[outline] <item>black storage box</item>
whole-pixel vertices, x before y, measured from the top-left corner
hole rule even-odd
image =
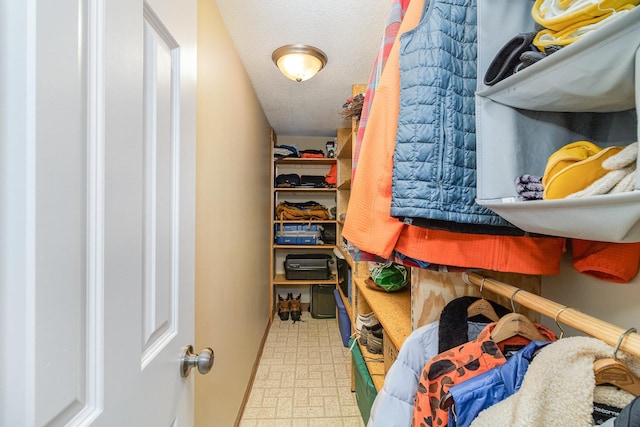
[[[344,296],[349,298],[349,280],[350,268],[348,262],[344,259],[337,258],[337,264],[338,284],[340,287]]]
[[[315,284],[311,286],[311,302],[310,306],[311,316],[316,319],[321,318],[336,318],[336,302],[334,294],[335,286],[332,285]]]
[[[284,264],[286,279],[291,280],[327,280],[331,278],[331,274],[330,263],[332,263],[332,256],[327,254],[288,254],[285,259]]]

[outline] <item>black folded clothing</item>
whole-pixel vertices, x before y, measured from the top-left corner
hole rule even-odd
[[[523,52],[537,50],[532,42],[537,32],[529,32],[527,33],[521,33],[515,36],[504,45],[492,61],[485,75],[484,83],[490,86],[495,84],[513,74],[521,60],[520,58]]]

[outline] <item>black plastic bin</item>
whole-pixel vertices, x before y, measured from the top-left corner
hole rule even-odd
[[[315,285],[311,285],[311,302],[310,309],[312,317],[317,319],[322,318],[336,318],[336,303],[334,295],[335,286],[333,285],[313,284]]]

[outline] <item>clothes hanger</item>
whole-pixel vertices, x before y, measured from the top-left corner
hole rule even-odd
[[[499,343],[515,336],[520,336],[533,341],[548,341],[548,339],[542,335],[534,323],[526,316],[516,312],[514,304],[514,296],[523,289],[517,289],[511,296],[512,313],[510,313],[502,317],[496,324],[491,334],[491,338],[494,342]]]
[[[532,341],[550,341],[542,335],[535,324],[526,316],[516,312],[515,308],[514,299],[515,295],[523,289],[517,289],[511,296],[512,313],[507,314],[498,320],[491,334],[491,338],[496,344],[518,335]],[[439,404],[441,409],[446,410],[453,404],[453,397],[449,391],[447,394],[441,397]]]
[[[467,319],[478,315],[482,315],[489,319],[493,322],[497,322],[500,318],[497,314],[495,310],[489,301],[484,298],[483,294],[483,290],[485,278],[483,278],[480,285],[480,293],[481,299],[474,301],[467,309]]]
[[[637,332],[636,328],[630,328],[621,335],[615,348],[613,358],[605,358],[594,360],[595,385],[601,385],[606,384],[614,386],[626,391],[636,396],[640,396],[640,378],[623,362],[617,358],[617,353],[625,336],[632,332]]]

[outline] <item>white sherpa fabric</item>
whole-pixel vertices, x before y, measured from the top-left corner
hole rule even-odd
[[[627,175],[609,192],[610,194],[615,193],[634,191],[635,187],[637,172],[635,169],[634,171]]]
[[[630,144],[618,153],[608,158],[602,162],[602,167],[609,170],[619,170],[631,165],[636,162],[638,154],[638,142],[633,142],[635,143]]]
[[[593,364],[596,359],[612,357],[614,349],[600,340],[589,337],[572,337],[562,339],[543,348],[530,365],[519,391],[508,398],[481,412],[470,427],[503,427],[562,426],[580,427],[593,425],[592,413],[594,400],[597,396],[599,402],[622,408],[631,402],[635,396],[613,387],[595,386],[594,368]],[[626,363],[633,372],[640,375],[640,360],[620,350],[617,358]]]

